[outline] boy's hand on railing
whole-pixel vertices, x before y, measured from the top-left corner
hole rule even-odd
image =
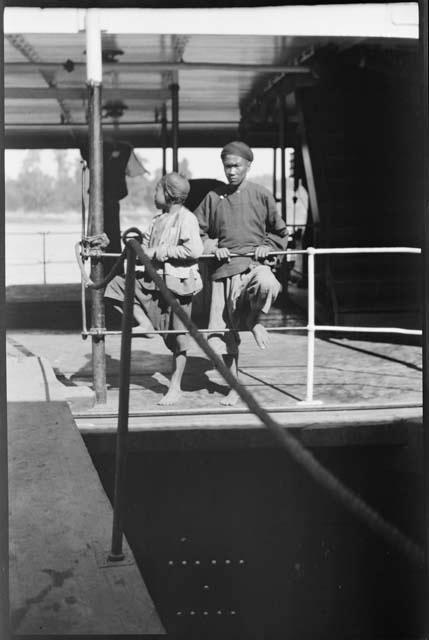
[[[155,248],[152,247],[152,248],[145,247],[144,249],[144,253],[146,254],[148,258],[152,260],[154,258],[155,252]]]
[[[230,262],[230,252],[228,248],[224,247],[222,248],[217,248],[214,252],[215,257],[216,256],[217,260],[221,261],[226,260],[224,261]]]
[[[168,253],[167,246],[165,245],[160,245],[154,248],[154,257],[160,262],[165,262],[168,258]]]

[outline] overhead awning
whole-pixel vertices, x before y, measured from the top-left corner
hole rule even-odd
[[[316,50],[329,44],[340,51],[363,41],[382,47],[402,50],[415,47],[418,34],[418,15],[416,2],[402,4],[299,7],[261,7],[250,9],[100,9],[103,58],[103,123],[106,132],[124,137],[138,146],[157,146],[161,144],[162,114],[165,104],[167,121],[171,122],[170,85],[179,84],[180,146],[219,146],[225,138],[236,135],[246,106],[279,77],[287,80],[291,87],[315,81],[308,62]],[[84,25],[85,10],[79,9],[28,9],[6,8],[4,15],[5,59],[5,116],[6,146],[10,148],[76,146],[79,136],[86,134],[87,124],[86,52]]]

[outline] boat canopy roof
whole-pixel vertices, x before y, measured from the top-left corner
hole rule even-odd
[[[124,139],[140,147],[162,146],[163,119],[167,121],[167,145],[172,116],[171,85],[179,86],[179,144],[184,147],[221,146],[226,139],[238,136],[252,104],[261,99],[280,80],[286,93],[298,86],[316,82],[318,77],[311,62],[316,52],[326,47],[338,52],[364,46],[388,52],[416,50],[418,39],[418,9],[416,3],[380,4],[260,7],[156,9],[99,9],[99,16],[102,33],[103,80],[102,89],[102,119],[105,134]],[[85,8],[36,8],[6,7],[4,14],[5,62],[5,139],[7,148],[76,147],[87,131],[88,91],[86,80],[86,59]],[[252,141],[257,146],[271,146],[268,113],[266,131]]]

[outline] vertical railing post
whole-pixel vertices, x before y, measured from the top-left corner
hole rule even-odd
[[[89,215],[91,222],[90,234],[94,235],[103,233],[104,229],[103,196],[103,161],[101,115],[102,64],[101,47],[101,35],[99,23],[99,9],[87,9],[86,14],[87,83],[88,89],[89,121],[89,162],[90,172]],[[92,336],[92,351],[93,381],[96,403],[101,404],[106,403],[107,399],[106,383],[105,338],[101,331]],[[105,330],[105,314],[103,298],[103,290],[92,290],[92,327],[96,330]],[[97,283],[104,278],[104,268],[101,258],[91,258],[91,279]]]
[[[112,539],[111,549],[108,560],[119,561],[124,559],[122,544],[123,540],[123,524],[124,482],[127,452],[128,421],[129,411],[129,397],[131,350],[131,341],[134,299],[136,254],[133,249],[127,247],[127,266],[123,310],[120,361],[119,396],[116,454],[114,492]]]
[[[42,250],[43,270],[43,284],[45,285],[47,284],[46,269],[46,233],[42,231]]]
[[[423,275],[422,280],[422,300],[423,332],[422,336],[423,356],[423,436],[422,441],[423,457],[422,461],[424,490],[425,542],[425,565],[424,602],[427,603],[429,595],[429,295],[428,291],[429,283],[429,163],[429,79],[428,58],[429,54],[428,31],[428,0],[419,0],[419,51],[421,79],[421,96],[422,112],[421,135],[421,160],[422,168],[419,176],[422,187],[421,202]],[[429,638],[429,610],[426,605],[423,609],[425,613],[425,638]]]
[[[274,199],[277,200],[277,149],[275,146],[273,149],[273,175],[272,190]]]
[[[6,365],[7,358],[6,337],[6,312],[0,315],[0,520],[1,524],[0,529],[0,638],[8,640],[12,637],[10,601],[9,595],[11,588],[9,581],[9,514],[8,469],[8,435],[7,412]],[[1,180],[0,185],[0,302],[3,312],[6,307],[6,298],[5,263],[6,253],[5,230],[5,191],[4,180]],[[0,104],[0,133],[2,142],[0,146],[0,175],[4,176],[4,121],[4,100]],[[0,67],[0,81],[2,88],[4,85],[4,67],[3,63]],[[3,33],[3,12],[0,14],[0,28]]]
[[[166,105],[164,102],[162,107],[161,126],[161,135],[162,157],[162,176],[166,175],[167,171],[166,164],[166,159],[167,137],[167,112]]]
[[[321,401],[316,401],[313,399],[314,379],[314,365],[315,343],[315,251],[314,247],[307,247],[308,263],[308,310],[307,333],[307,370],[306,393],[306,397],[304,401],[298,404],[310,405],[321,404]]]
[[[314,358],[315,336],[314,323],[315,325],[315,272],[314,247],[309,247],[308,252],[308,333],[307,358],[307,377],[306,402],[311,402],[313,399],[314,375]]]
[[[287,196],[286,181],[286,112],[285,97],[283,93],[279,97],[278,111],[279,109],[279,143],[281,154],[281,215],[283,220],[287,223],[287,204],[286,200]]]
[[[173,156],[172,163],[173,171],[177,173],[179,165],[178,158],[178,145],[179,123],[179,85],[176,83],[172,83],[170,87],[172,102],[172,152]]]

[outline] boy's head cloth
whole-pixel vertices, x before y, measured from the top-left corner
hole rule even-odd
[[[190,189],[190,185],[188,180],[183,176],[176,172],[172,172],[165,175],[161,180],[164,190],[172,202],[184,202],[189,194]]]

